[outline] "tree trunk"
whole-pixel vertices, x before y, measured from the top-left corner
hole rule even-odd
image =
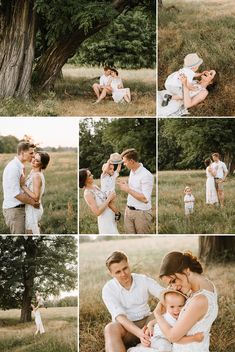
[[[158,4],[159,8],[162,8],[163,6],[162,0],[158,0]]]
[[[21,313],[20,322],[26,322],[31,321],[31,304],[33,296],[34,288],[34,281],[36,274],[36,265],[35,265],[37,253],[37,247],[33,239],[29,237],[25,242],[26,257],[25,257],[22,269],[23,281],[24,289],[23,296]]]
[[[227,166],[229,173],[229,174],[233,174],[233,173],[235,169],[235,162],[234,155],[232,153],[228,152],[229,153],[226,153],[224,157],[224,161]]]
[[[35,37],[35,13],[33,9],[33,1],[29,0],[13,0],[6,2],[2,2],[0,9],[0,98],[13,97],[19,97],[27,98],[29,93],[33,61],[34,57]]]
[[[80,45],[88,38],[106,26],[114,20],[114,16],[104,21],[94,23],[92,28],[85,33],[83,29],[78,29],[71,33],[67,33],[67,35],[60,39],[60,41],[49,47],[39,60],[36,66],[34,71],[35,79],[35,85],[42,89],[53,89],[56,80],[59,76],[60,71],[69,58],[75,55]],[[127,6],[132,7],[136,6],[139,2],[138,0],[132,2],[130,6],[130,0],[113,0],[113,6],[117,11],[116,17],[123,12],[126,7]]]
[[[207,264],[210,262],[217,262],[221,261],[224,262],[234,261],[235,259],[235,237],[233,236],[200,236],[199,239],[199,258],[202,260]]]

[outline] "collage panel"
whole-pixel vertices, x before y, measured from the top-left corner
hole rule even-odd
[[[126,234],[156,234],[156,118],[92,118],[81,119],[79,125],[79,185],[80,189],[79,196],[79,234],[99,234],[103,235]]]
[[[157,112],[158,116],[185,116],[189,115],[196,116],[235,116],[235,104],[234,100],[235,90],[235,71],[233,42],[235,38],[234,33],[231,29],[235,27],[235,8],[233,0],[202,0],[198,1],[192,0],[160,0],[158,8],[158,101]]]
[[[158,194],[159,234],[235,234],[234,198],[235,194],[235,181],[234,177],[235,161],[234,157],[235,139],[235,118],[168,118],[158,120]]]
[[[77,329],[78,305],[77,285],[78,273],[77,267],[78,263],[78,236],[56,236],[0,236],[0,351],[5,352],[25,351],[30,352],[68,352],[77,351],[78,339]]]
[[[1,184],[0,195],[0,202],[3,208],[0,215],[0,234],[77,234],[77,122],[66,118],[31,118],[19,117],[15,118],[11,117],[10,119],[0,118],[0,180]]]
[[[200,351],[233,352],[235,347],[234,340],[233,318],[234,292],[231,288],[234,284],[235,273],[234,264],[234,237],[224,236],[182,236],[132,237],[80,236],[80,274],[79,331],[80,339],[79,352],[112,351],[145,352],[165,350],[185,352]]]

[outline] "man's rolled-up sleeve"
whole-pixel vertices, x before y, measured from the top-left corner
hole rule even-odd
[[[125,309],[124,308],[119,301],[115,296],[111,290],[110,290],[106,287],[104,287],[102,291],[102,298],[105,305],[112,317],[112,321],[115,322],[118,315],[126,315]]]
[[[147,175],[145,176],[144,176],[141,182],[142,193],[143,193],[148,202],[150,201],[152,193],[154,181],[154,177],[151,175]]]
[[[164,287],[157,283],[154,279],[147,277],[146,278],[146,279],[148,290],[153,296],[159,299],[160,299],[161,294],[165,289]]]

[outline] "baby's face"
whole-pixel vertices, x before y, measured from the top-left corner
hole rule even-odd
[[[185,193],[187,194],[185,195],[191,195],[192,194],[192,190],[191,189],[187,189]]]
[[[109,165],[108,173],[111,177],[114,173],[114,165],[112,164]]]
[[[185,298],[181,295],[177,293],[167,293],[165,297],[165,303],[166,309],[169,314],[176,319],[178,319],[180,312],[183,307],[185,303]]]

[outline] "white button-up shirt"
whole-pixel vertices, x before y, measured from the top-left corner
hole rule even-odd
[[[110,76],[111,75],[107,76],[103,74],[100,78],[100,85],[105,86],[107,86],[110,78],[112,77]]]
[[[24,165],[21,162],[16,156],[15,158],[8,163],[4,170],[3,175],[3,182],[2,180],[3,186],[4,199],[3,202],[3,209],[6,209],[15,207],[19,205],[23,203],[21,202],[15,198],[15,197],[21,193],[22,193],[22,190],[20,186],[20,178],[23,172]]]
[[[228,170],[227,167],[225,163],[221,161],[217,162],[213,162],[211,165],[212,169],[216,171],[216,173],[215,177],[218,178],[222,178],[220,179],[224,178],[225,173],[229,171]]]
[[[152,174],[140,163],[140,164],[139,168],[135,171],[131,170],[128,181],[128,186],[133,190],[144,195],[148,202],[149,203],[145,203],[138,200],[132,196],[133,195],[128,194],[127,203],[128,206],[130,206],[134,207],[139,210],[150,210],[152,206],[151,205],[151,196],[153,188],[154,180],[154,178]]]
[[[102,293],[102,297],[105,304],[108,310],[112,317],[112,321],[116,321],[116,317],[120,315],[125,315],[129,320],[134,321],[140,320],[149,315],[150,313],[150,308],[148,304],[149,295],[151,294],[155,297],[160,298],[160,294],[165,289],[154,280],[144,275],[132,273],[132,277],[133,281],[130,289],[128,290],[121,285],[116,278],[114,278],[106,283],[103,288]]]

